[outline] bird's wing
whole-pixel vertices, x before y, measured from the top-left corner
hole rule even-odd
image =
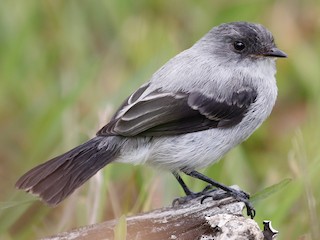
[[[161,136],[176,135],[205,130],[212,128],[225,128],[233,126],[240,122],[243,118],[249,107],[255,100],[257,96],[257,92],[253,89],[245,87],[234,93],[226,101],[220,101],[214,98],[204,95],[198,91],[186,93],[187,92],[179,92],[173,93],[169,92],[155,91],[141,97],[149,85],[144,85],[131,95],[122,105],[108,124],[98,131],[97,136],[104,136],[116,135],[125,136]]]

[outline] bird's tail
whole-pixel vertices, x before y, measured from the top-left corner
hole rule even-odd
[[[75,189],[79,187],[103,167],[115,159],[119,152],[119,145],[112,141],[112,136],[109,143],[100,144],[102,140],[106,142],[106,138],[100,137],[95,137],[87,142],[32,169],[23,175],[16,183],[16,187],[31,193],[39,197],[49,205],[54,206],[59,203],[72,193]]]

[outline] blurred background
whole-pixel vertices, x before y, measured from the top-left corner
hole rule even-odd
[[[319,201],[320,193],[320,31],[320,2],[315,0],[300,1],[296,0],[249,0],[237,1],[181,0],[171,1],[125,0],[15,1],[3,0],[0,9],[0,187],[0,239],[33,239],[55,234],[68,229],[170,205],[173,198],[184,195],[182,191],[171,174],[158,172],[148,167],[112,163],[56,208],[50,208],[26,194],[15,189],[13,184],[24,172],[58,154],[66,151],[92,137],[99,128],[105,124],[124,98],[150,78],[151,74],[177,53],[189,47],[214,26],[224,22],[244,20],[263,24],[274,34],[278,47],[287,53],[290,58],[277,60],[279,94],[276,106],[270,117],[251,138],[228,154],[224,160],[203,171],[209,176],[228,185],[237,184],[247,192],[256,193],[289,177],[293,181],[273,194],[254,203],[258,214],[255,219],[262,227],[262,221],[268,218],[280,233],[278,239],[320,239]],[[195,190],[200,191],[205,185],[186,177],[186,181]]]

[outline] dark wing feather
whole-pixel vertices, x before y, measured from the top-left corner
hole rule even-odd
[[[182,134],[210,129],[220,127],[229,127],[233,126],[241,121],[250,106],[255,100],[257,96],[256,91],[250,88],[244,88],[239,91],[235,92],[230,98],[222,102],[198,92],[185,93],[181,92],[177,93],[165,93],[156,91],[140,99],[136,97],[136,102],[131,102],[127,100],[127,104],[123,104],[121,108],[113,119],[96,134],[99,136],[118,135],[127,136],[164,136]],[[132,99],[132,96],[127,99]]]
[[[188,100],[188,104],[194,109],[198,110],[200,114],[204,115],[207,118],[214,121],[218,121],[217,127],[230,127],[235,125],[241,121],[248,108],[255,100],[257,96],[257,92],[249,88],[245,88],[233,93],[231,99],[227,100],[223,102],[218,102],[211,98],[209,98],[202,94],[198,92],[194,92],[190,94]]]

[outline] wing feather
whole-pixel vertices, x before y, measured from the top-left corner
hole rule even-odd
[[[221,128],[232,127],[242,120],[251,104],[255,101],[257,94],[255,90],[245,87],[234,93],[227,99],[223,101],[209,97],[199,92],[193,92],[187,93],[183,92],[171,93],[162,92],[158,90],[141,97],[148,86],[143,86],[144,89],[139,89],[128,98],[108,124],[98,131],[97,136],[119,135],[124,136],[162,136],[182,134],[210,129],[219,127]]]

